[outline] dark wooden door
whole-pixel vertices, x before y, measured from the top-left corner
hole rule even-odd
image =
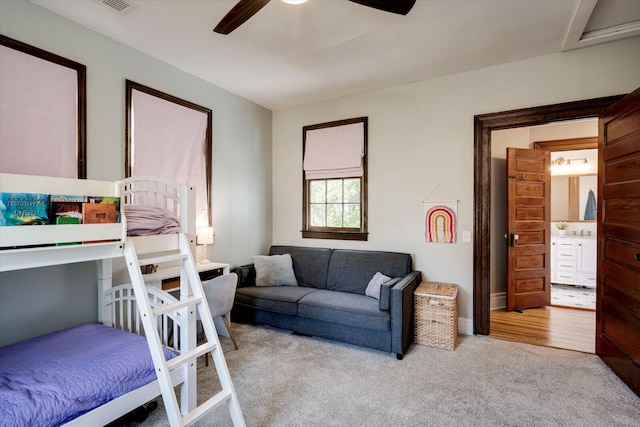
[[[550,152],[545,150],[535,150],[507,148],[507,199],[508,204],[507,227],[508,260],[507,273],[507,311],[550,305],[550,161]]]
[[[640,88],[601,113],[599,119],[599,159],[598,246],[598,273],[596,315],[596,352],[602,359],[633,391],[640,396]]]

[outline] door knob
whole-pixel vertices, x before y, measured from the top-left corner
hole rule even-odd
[[[515,242],[519,239],[519,235],[514,233],[511,234],[510,244],[513,248],[515,246]]]

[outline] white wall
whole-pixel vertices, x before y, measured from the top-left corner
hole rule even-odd
[[[213,141],[212,214],[216,240],[208,253],[210,259],[235,265],[244,262],[254,254],[266,251],[271,242],[271,159],[272,113],[268,110],[155,59],[78,25],[27,1],[0,1],[0,32],[4,35],[81,63],[87,67],[87,171],[89,179],[116,180],[124,178],[125,114],[125,80],[129,79],[209,108],[213,110]],[[0,345],[54,330],[97,319],[95,263],[0,274]],[[68,301],[67,309],[60,311],[60,301]],[[16,319],[30,319],[26,325]]]
[[[443,185],[452,196],[460,200],[458,211],[458,230],[472,230],[474,213],[473,119],[475,115],[626,93],[640,86],[640,37],[584,49],[551,55],[342,98],[275,112],[273,118],[273,243],[297,245],[399,251],[413,254],[414,269],[422,271],[425,280],[455,283],[461,287],[459,302],[461,318],[472,319],[473,265],[473,251],[471,243],[441,244],[425,244],[422,201],[437,185]],[[359,116],[369,116],[369,241],[361,242],[301,239],[301,225],[302,147],[302,126]]]

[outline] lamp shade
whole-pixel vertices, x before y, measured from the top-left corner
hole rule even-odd
[[[199,227],[197,231],[196,238],[196,244],[201,245],[208,245],[214,243],[214,235],[212,227]]]

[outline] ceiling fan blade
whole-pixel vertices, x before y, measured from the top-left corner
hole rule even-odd
[[[223,18],[214,29],[214,32],[222,34],[229,34],[249,19],[271,1],[269,0],[240,0]]]
[[[352,2],[362,5],[370,7],[387,12],[403,15],[407,15],[414,5],[416,0],[349,0]]]

